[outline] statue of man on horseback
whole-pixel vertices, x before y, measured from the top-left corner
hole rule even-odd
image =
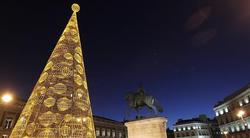
[[[159,112],[163,112],[163,109],[160,104],[153,96],[149,95],[145,92],[144,88],[140,87],[137,91],[133,92],[129,92],[126,96],[125,99],[127,102],[129,107],[133,109],[137,112],[137,118],[140,118],[139,111],[141,109],[144,107],[147,107],[152,113],[153,111],[156,116]]]

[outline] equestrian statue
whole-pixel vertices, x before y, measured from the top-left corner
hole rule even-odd
[[[135,110],[137,114],[136,118],[141,118],[140,114],[139,116],[139,111],[144,107],[148,107],[146,108],[150,110],[149,111],[154,113],[154,115],[157,115],[160,111],[160,113],[163,112],[163,109],[159,102],[152,96],[147,94],[142,86],[137,91],[133,91],[128,93],[125,97],[126,102],[127,100],[128,105],[130,108]]]

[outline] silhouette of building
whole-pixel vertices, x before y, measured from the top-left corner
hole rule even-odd
[[[207,115],[201,115],[197,118],[196,118],[185,120],[180,119],[174,124],[173,129],[174,127],[174,132],[175,138],[220,138],[220,133],[219,128],[215,119],[210,119],[205,116]]]
[[[250,84],[248,84],[248,85],[236,91],[230,95],[224,98],[223,100],[218,102],[214,107],[214,109],[219,126],[222,133],[223,137],[230,138],[250,138],[250,106],[249,102],[250,98]]]

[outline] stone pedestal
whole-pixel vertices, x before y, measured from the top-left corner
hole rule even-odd
[[[151,117],[153,118],[148,118],[137,120],[132,121],[125,123],[126,128],[127,126],[128,134],[128,138],[167,138],[166,130],[167,124],[167,119],[163,117]]]

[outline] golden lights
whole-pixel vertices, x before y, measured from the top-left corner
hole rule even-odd
[[[95,135],[93,119],[89,97],[86,77],[80,40],[77,22],[77,17],[76,12],[80,11],[80,6],[77,4],[73,4],[72,7],[73,13],[55,48],[46,65],[25,106],[9,138],[37,137],[42,138],[56,138],[60,137],[65,138],[69,137],[74,138],[84,137],[85,138],[95,138]]]
[[[71,8],[73,8],[71,9],[75,12],[79,12],[80,10],[80,6],[78,4],[74,3]]]

